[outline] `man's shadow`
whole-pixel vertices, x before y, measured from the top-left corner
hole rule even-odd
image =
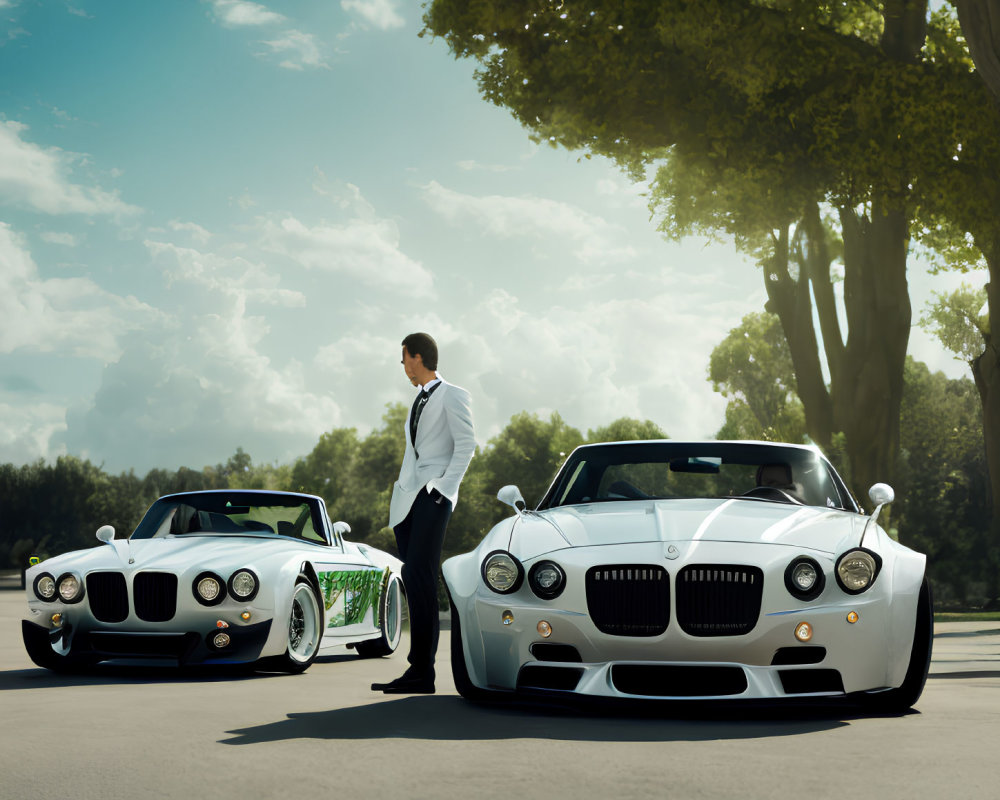
[[[402,697],[348,708],[293,714],[275,722],[229,731],[231,738],[220,740],[223,744],[240,745],[303,739],[348,740],[398,738],[402,739],[484,741],[531,738],[573,741],[629,742],[703,741],[801,735],[845,727],[859,714],[844,704],[787,708],[690,705],[660,705],[616,710],[569,707],[527,702],[487,706],[473,704],[451,695]]]

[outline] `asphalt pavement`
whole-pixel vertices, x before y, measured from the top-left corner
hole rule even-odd
[[[362,660],[347,650],[323,657],[302,675],[288,676],[204,672],[185,677],[165,668],[107,668],[84,676],[58,676],[32,665],[20,640],[20,620],[26,606],[22,591],[0,590],[0,799],[49,797],[98,798],[282,797],[533,798],[809,798],[944,798],[959,800],[1000,797],[1000,623],[938,623],[930,679],[916,709],[902,716],[869,717],[842,707],[745,712],[696,707],[657,716],[576,712],[535,706],[477,707],[456,695],[449,671],[449,645],[445,634],[438,656],[438,694],[431,696],[385,696],[369,691],[370,682],[395,678],[405,667],[405,645],[389,659]]]

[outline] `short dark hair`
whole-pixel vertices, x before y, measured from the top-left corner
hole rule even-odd
[[[427,333],[418,332],[406,336],[402,341],[402,346],[406,348],[407,352],[412,356],[420,355],[424,367],[430,370],[436,370],[438,362],[438,349],[435,340]]]

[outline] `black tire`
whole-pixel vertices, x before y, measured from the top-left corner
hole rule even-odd
[[[451,663],[453,678],[456,689],[464,699],[477,703],[489,703],[493,704],[505,700],[510,693],[486,690],[475,686],[470,679],[465,659],[464,646],[462,642],[460,618],[453,601],[450,605],[451,617]]]
[[[356,643],[355,649],[360,658],[373,658],[391,655],[397,648],[401,638],[403,617],[406,606],[402,583],[397,575],[390,574],[379,598],[379,624],[381,637]]]
[[[318,655],[323,633],[323,606],[317,589],[307,576],[300,574],[294,584],[291,607],[288,620],[287,643],[284,655],[260,659],[256,664],[258,670],[282,672],[293,674],[304,672],[315,660]]]
[[[898,688],[874,693],[862,693],[861,699],[866,706],[876,711],[884,713],[904,713],[916,703],[922,693],[927,677],[931,660],[933,643],[933,609],[932,590],[926,575],[922,582],[918,598],[913,644],[907,669],[903,682]]]
[[[22,638],[27,652],[31,660],[38,666],[57,673],[68,674],[83,672],[98,664],[98,658],[70,654],[66,655],[59,655],[52,647],[48,630],[26,620],[22,620]]]

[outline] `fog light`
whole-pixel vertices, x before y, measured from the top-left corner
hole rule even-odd
[[[62,624],[62,614],[56,613],[51,616],[51,620],[52,624],[56,627],[60,627]]]
[[[810,641],[813,635],[813,630],[811,624],[807,622],[801,622],[796,626],[794,634],[796,639],[802,642],[806,642]]]
[[[245,621],[249,621],[251,618],[251,613],[249,610],[245,610],[240,614],[241,618]]]
[[[230,636],[225,633],[217,633],[213,639],[213,643],[216,648],[223,648],[229,645],[231,640]]]
[[[510,610],[506,610],[502,612],[501,621],[503,625],[511,625],[514,621],[514,616]]]
[[[543,621],[539,621],[536,627],[538,633],[544,638],[550,637],[552,633],[552,629],[550,624],[546,621],[542,620]]]
[[[222,620],[217,620],[216,625],[217,628],[222,629],[227,628],[229,627],[228,623]]]
[[[855,611],[850,611],[847,616],[847,621],[852,624],[856,623],[859,619],[859,614]]]

